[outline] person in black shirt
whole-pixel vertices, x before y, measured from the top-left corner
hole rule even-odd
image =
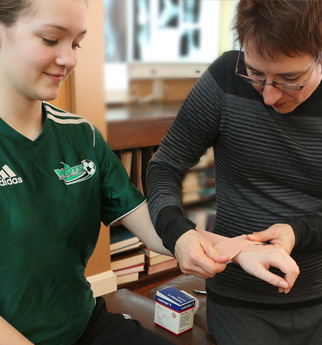
[[[282,0],[239,0],[235,26],[241,49],[224,53],[214,62],[197,82],[187,97],[148,168],[148,200],[151,217],[165,246],[174,253],[183,272],[206,278],[208,295],[207,313],[209,330],[219,345],[280,344],[298,345],[302,344],[319,345],[322,337],[322,105],[322,57],[322,1]],[[185,216],[181,195],[181,182],[189,168],[196,164],[209,146],[214,148],[217,213],[214,233],[230,239],[245,235],[249,241],[269,242],[270,246],[261,251],[241,252],[233,257],[233,263],[226,266],[217,261],[218,256],[209,240],[195,230],[195,224]]]

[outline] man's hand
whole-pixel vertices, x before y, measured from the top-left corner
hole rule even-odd
[[[278,287],[280,292],[288,293],[293,286],[300,272],[296,263],[283,248],[272,246],[274,245],[267,245],[257,251],[246,251],[240,253],[232,260],[237,263],[248,273],[273,285]],[[270,266],[277,268],[285,274],[283,278],[269,271]]]
[[[295,235],[293,230],[291,226],[287,224],[274,224],[266,230],[247,235],[247,239],[255,241],[264,242],[269,241],[272,245],[283,248],[288,254],[290,254],[295,244]]]
[[[222,272],[226,267],[226,263],[231,259],[217,252],[216,252],[211,242],[195,230],[190,230],[182,235],[177,241],[175,247],[175,256],[177,259],[183,273],[190,274],[203,278],[213,277],[217,273]]]

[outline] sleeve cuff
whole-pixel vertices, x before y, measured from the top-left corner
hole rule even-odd
[[[167,206],[160,211],[155,225],[157,232],[162,239],[164,246],[174,254],[174,250],[176,242],[181,235],[190,230],[195,228],[196,224],[186,217],[183,213],[182,209],[177,206]]]
[[[302,233],[302,230],[301,230],[305,224],[303,224],[304,222],[298,219],[297,219],[294,218],[289,221],[289,225],[292,227],[295,237],[295,242],[294,249],[298,249],[299,247],[299,243],[303,242],[302,241],[301,237]]]
[[[322,246],[322,218],[320,214],[315,214],[305,217],[301,218],[295,217],[290,220],[289,223],[293,230],[295,235],[295,243],[294,250],[321,250]]]

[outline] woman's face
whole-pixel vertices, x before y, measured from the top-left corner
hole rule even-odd
[[[262,86],[252,85],[263,97],[265,104],[273,107],[275,111],[284,114],[288,113],[292,111],[303,102],[309,98],[321,82],[322,74],[321,63],[315,64],[316,60],[313,56],[306,54],[301,56],[293,57],[282,56],[276,61],[268,59],[264,59],[257,54],[256,50],[250,43],[245,46],[245,62],[248,76],[270,82],[274,80],[278,82],[296,84],[302,85],[308,77],[311,71],[313,71],[303,89],[299,91],[294,91],[278,89],[271,85],[266,85]]]
[[[77,49],[87,30],[87,6],[85,0],[33,0],[32,8],[19,18],[13,26],[8,28],[0,23],[0,89],[4,88],[15,96],[22,95],[33,100],[51,100],[57,97],[62,83],[76,66],[77,60]]]

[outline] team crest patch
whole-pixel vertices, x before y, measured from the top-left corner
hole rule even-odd
[[[90,160],[86,159],[81,161],[81,164],[73,167],[71,167],[67,164],[63,162],[60,163],[64,165],[64,167],[60,169],[56,169],[54,170],[57,175],[59,178],[59,180],[63,180],[66,185],[74,184],[75,183],[82,182],[90,178],[94,175],[96,171],[96,167],[95,164]]]

